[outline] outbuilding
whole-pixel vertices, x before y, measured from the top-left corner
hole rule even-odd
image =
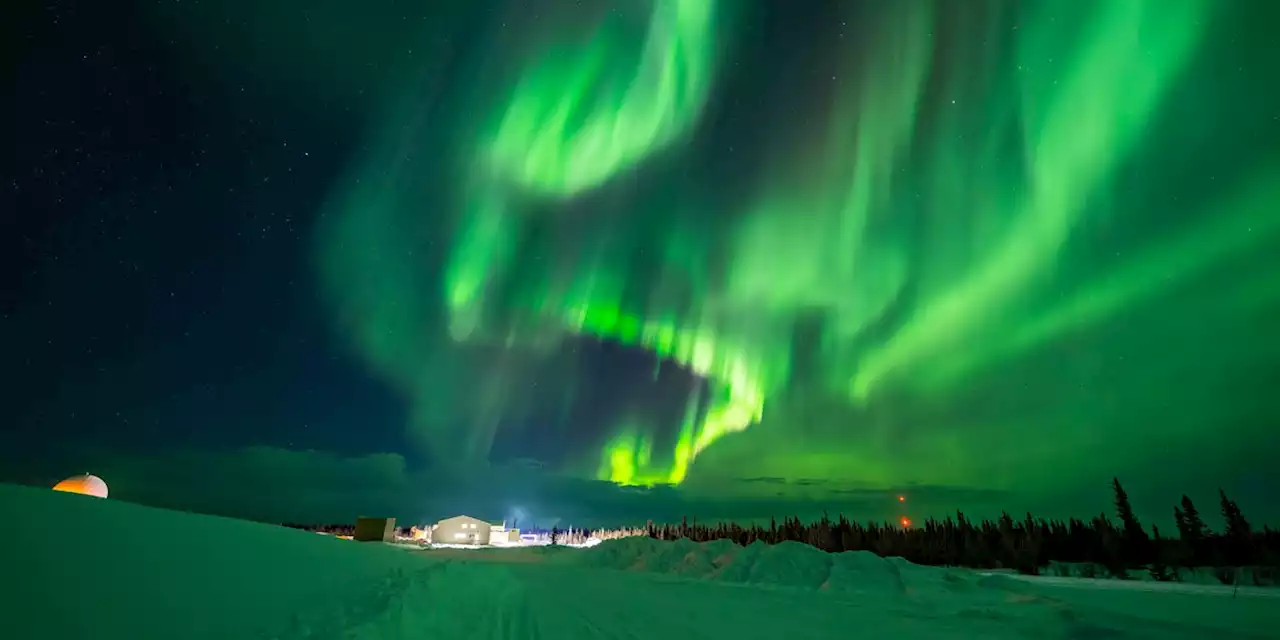
[[[507,546],[520,544],[521,540],[519,528],[508,528],[505,521],[501,524],[494,524],[490,525],[490,544],[496,546]]]
[[[108,488],[105,482],[99,477],[87,473],[68,478],[56,484],[52,489],[55,491],[85,495],[101,498],[106,498],[108,494]]]
[[[353,534],[353,540],[363,542],[367,541],[388,542],[394,541],[395,533],[395,518],[362,517],[357,518],[356,524]]]

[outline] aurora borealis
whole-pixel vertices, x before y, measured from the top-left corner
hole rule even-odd
[[[603,429],[603,439],[562,459],[562,469],[624,484],[696,483],[731,471],[787,477],[833,477],[885,486],[910,482],[972,484],[994,460],[1013,455],[1047,469],[1114,454],[1115,422],[1150,402],[1140,382],[1201,356],[1151,343],[1202,341],[1202,330],[1178,319],[1154,322],[1151,312],[1207,286],[1224,294],[1196,308],[1224,329],[1275,302],[1264,270],[1215,285],[1229,261],[1264,261],[1280,230],[1280,177],[1263,152],[1210,178],[1194,145],[1215,143],[1180,131],[1175,102],[1193,92],[1207,114],[1231,105],[1230,86],[1213,76],[1214,42],[1236,15],[1207,1],[979,3],[965,9],[927,2],[834,6],[812,22],[815,64],[806,88],[734,81],[753,45],[743,19],[706,0],[657,0],[595,15],[585,29],[568,9],[548,11],[517,68],[456,110],[465,131],[425,167],[406,157],[430,136],[404,132],[422,106],[410,103],[380,128],[384,152],[361,161],[330,202],[336,221],[319,243],[332,292],[371,364],[401,388],[417,409],[412,427],[429,449],[484,458],[503,435],[506,395],[525,396],[531,358],[552,360],[558,344],[584,335],[642,349],[698,376],[674,425],[627,414]],[[753,169],[713,179],[719,151],[700,147],[708,118],[730,118],[748,99],[792,114],[770,120]],[[1050,370],[1020,390],[998,387],[1072,342],[1096,363],[1093,375]],[[1221,408],[1204,399],[1161,430],[1169,448],[1187,447]],[[468,361],[487,393],[474,401],[438,385]],[[1234,366],[1262,356],[1257,346],[1218,354]],[[429,244],[404,237],[420,217],[432,220]],[[1101,395],[1091,413],[1079,412],[1081,387]],[[1101,336],[1137,330],[1142,317],[1148,339]],[[1000,489],[1025,481],[1011,470],[1006,480],[988,476]],[[718,102],[713,96],[728,85],[742,93]],[[1252,306],[1224,309],[1238,295]]]
[[[1008,497],[1010,511],[1058,504],[1122,476],[1135,494],[1211,490],[1222,484],[1274,497],[1276,473],[1259,471],[1280,441],[1272,381],[1280,371],[1280,262],[1280,91],[1269,78],[1279,59],[1268,27],[1280,12],[1262,0],[815,1],[799,5],[749,0],[545,0],[536,9],[508,0],[442,5],[233,0],[216,6],[146,6],[136,10],[138,29],[154,35],[178,71],[162,93],[194,107],[172,138],[227,146],[220,170],[204,151],[193,152],[189,180],[156,171],[154,196],[123,190],[86,196],[85,219],[124,209],[211,221],[199,232],[167,230],[150,243],[201,255],[196,238],[264,238],[271,225],[296,233],[256,258],[238,243],[196,263],[155,273],[209,273],[187,315],[221,321],[125,317],[126,335],[159,321],[179,338],[206,324],[234,326],[238,337],[208,338],[206,349],[234,354],[170,394],[164,412],[139,391],[136,410],[104,403],[96,412],[180,423],[228,406],[228,447],[264,446],[337,455],[399,456],[375,477],[421,468],[426,476],[470,477],[478,467],[603,486],[625,496],[670,495],[717,504],[754,498],[824,505],[914,487],[940,489],[929,509],[952,512],[966,491]],[[147,390],[185,363],[211,360],[165,343],[134,369]],[[32,425],[81,392],[99,398],[129,395],[63,380],[50,369],[48,402],[30,411]],[[286,422],[308,402],[308,426],[335,414],[323,433],[262,426],[264,413]],[[77,335],[105,303],[61,310]],[[325,389],[293,402],[259,390],[293,386]],[[182,288],[160,284],[146,299],[182,298]],[[273,282],[287,282],[289,295],[256,293]],[[91,264],[131,263],[111,253]],[[101,278],[87,265],[77,284]],[[30,327],[50,324],[33,310]]]

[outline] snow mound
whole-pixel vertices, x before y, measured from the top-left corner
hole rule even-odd
[[[632,539],[607,542],[591,550],[408,551],[388,544],[354,542],[281,527],[158,509],[65,493],[0,485],[0,513],[6,514],[6,544],[0,546],[0,566],[12,587],[0,601],[0,635],[7,638],[181,639],[366,640],[461,637],[477,640],[545,638],[700,638],[824,640],[834,637],[1036,639],[1125,638],[1176,640],[1274,637],[1280,616],[1273,600],[1050,586],[1012,578],[924,567],[862,553],[827,555],[799,544],[736,546],[724,541],[702,544]]]
[[[515,578],[506,565],[440,561],[384,543],[362,543],[271,525],[146,507],[130,503],[0,484],[0,506],[7,517],[8,535],[0,550],[0,567],[22,584],[0,600],[0,636],[19,638],[91,638],[98,640],[273,638],[368,640],[463,635],[476,639],[537,637],[539,625],[530,602],[531,582]]]
[[[607,541],[582,554],[579,561],[591,567],[660,573],[691,578],[757,585],[809,589],[856,595],[893,593],[905,597],[928,597],[978,589],[978,577],[967,571],[916,565],[899,558],[882,558],[868,551],[826,553],[808,545],[790,541],[771,546],[759,540],[743,548],[727,540],[697,543],[684,539],[668,542],[642,536]]]
[[[313,607],[347,608],[352,593],[371,590],[388,582],[402,566],[406,552],[385,545],[360,543],[278,526],[151,508],[127,502],[0,484],[0,511],[5,514],[6,537],[0,548],[0,565],[7,576],[20,577],[22,588],[10,590],[0,604],[5,638],[240,638],[251,629],[278,625]]]

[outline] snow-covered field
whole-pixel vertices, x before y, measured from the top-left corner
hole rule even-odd
[[[1280,625],[1280,602],[1245,588],[1239,595],[1094,586],[1070,579],[1031,579],[925,567],[863,553],[828,555],[798,544],[740,548],[724,543],[661,543],[642,538],[609,541],[593,549],[534,548],[424,551],[374,543],[362,544],[279,527],[149,508],[118,502],[0,484],[0,502],[10,536],[0,548],[6,586],[0,602],[0,636],[18,638],[136,639],[155,638],[580,638],[984,638],[1275,638]]]

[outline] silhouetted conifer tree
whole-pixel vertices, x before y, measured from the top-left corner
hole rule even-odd
[[[1244,518],[1240,509],[1235,501],[1229,499],[1220,488],[1221,506],[1225,524],[1225,529],[1224,533],[1228,538],[1239,539],[1247,538],[1251,532],[1251,528],[1248,522]]]
[[[1183,494],[1181,500],[1181,508],[1175,507],[1175,522],[1178,528],[1182,544],[1180,563],[1188,568],[1210,564],[1211,559],[1207,557],[1205,544],[1210,532],[1192,501],[1187,495]]]
[[[1236,504],[1220,493],[1226,533],[1213,536],[1186,495],[1174,510],[1179,538],[1164,538],[1155,526],[1149,539],[1134,516],[1122,487],[1114,480],[1116,512],[1121,522],[1113,524],[1104,512],[1087,522],[1077,518],[1061,521],[1048,521],[1029,514],[1019,522],[1005,512],[995,521],[974,522],[960,511],[941,521],[931,519],[911,529],[896,523],[854,522],[841,513],[834,520],[827,514],[808,525],[796,517],[786,517],[781,523],[772,518],[766,526],[720,523],[710,526],[683,517],[678,525],[648,523],[644,529],[630,529],[628,535],[644,535],[661,540],[687,539],[692,541],[727,540],[743,546],[758,542],[773,544],[790,541],[806,543],[827,552],[871,551],[883,556],[900,556],[917,564],[956,565],[978,568],[1010,568],[1033,574],[1054,562],[1079,564],[1078,576],[1093,577],[1100,566],[1110,575],[1127,578],[1129,569],[1145,565],[1155,579],[1181,579],[1176,566],[1196,566],[1190,557],[1192,542],[1201,545],[1200,556],[1206,564],[1220,565],[1215,571],[1225,583],[1251,573],[1254,584],[1273,584],[1280,575],[1280,533],[1268,528],[1254,533]],[[1133,539],[1143,540],[1143,556],[1135,556]],[[559,544],[565,537],[555,528],[551,536]],[[1235,569],[1247,562],[1252,564],[1249,573]],[[569,532],[575,541],[585,536],[580,532]]]
[[[1225,563],[1234,566],[1241,566],[1252,561],[1253,552],[1251,542],[1251,526],[1244,517],[1237,504],[1226,496],[1225,492],[1220,489],[1221,509],[1224,520],[1224,539],[1223,552]]]
[[[1180,534],[1189,541],[1200,540],[1206,537],[1210,532],[1207,526],[1203,521],[1197,509],[1190,498],[1186,494],[1182,494],[1181,503],[1184,522],[1186,528],[1185,532],[1180,529]]]
[[[1127,494],[1117,478],[1113,478],[1114,499],[1118,517],[1121,523],[1121,555],[1130,566],[1145,564],[1148,559],[1148,553],[1149,539],[1135,516]]]

